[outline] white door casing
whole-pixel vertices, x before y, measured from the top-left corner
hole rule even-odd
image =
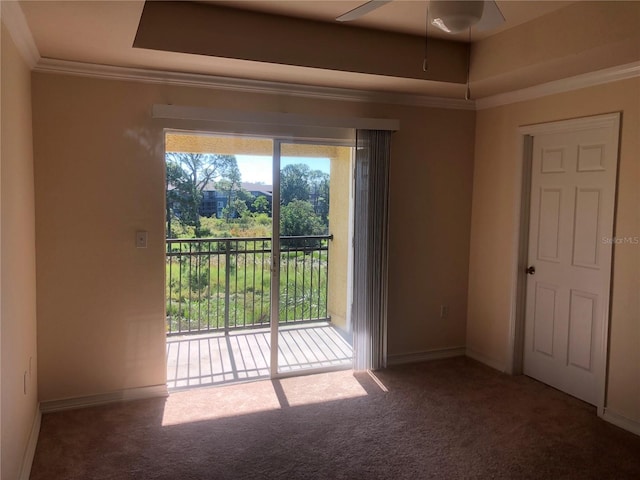
[[[531,159],[531,187],[528,253],[528,265],[535,268],[535,273],[527,276],[524,347],[524,373],[594,405],[602,404],[606,360],[613,229],[618,153],[619,115],[615,114],[550,124],[533,133],[533,149]]]

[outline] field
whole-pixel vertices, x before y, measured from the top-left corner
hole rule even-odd
[[[269,324],[271,303],[271,255],[269,238],[255,238],[169,240],[166,267],[167,328],[169,333],[248,327]],[[280,258],[280,323],[327,318],[327,240],[309,240],[298,240],[283,246]]]

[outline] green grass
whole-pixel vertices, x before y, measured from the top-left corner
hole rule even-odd
[[[208,245],[197,244],[191,245],[191,253],[199,252],[198,248],[213,247],[214,253],[205,253],[193,255],[176,255],[167,258],[166,268],[167,328],[169,332],[224,328],[226,295],[229,295],[229,327],[237,327],[259,325],[268,325],[270,320],[270,290],[271,278],[269,253],[233,253],[229,254],[228,276],[229,280],[227,286],[227,257],[223,243]],[[280,279],[280,305],[279,314],[280,322],[326,318],[327,272],[327,251],[309,252],[283,252],[281,256]],[[172,248],[175,253],[188,253],[189,249],[184,242],[180,248],[176,243]],[[246,250],[254,249],[253,241],[246,243]],[[257,241],[256,248],[269,248]]]

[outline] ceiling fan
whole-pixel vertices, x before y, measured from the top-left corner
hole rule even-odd
[[[428,7],[429,11],[428,18],[429,23],[447,33],[454,34],[462,32],[473,27],[479,31],[487,31],[496,28],[505,22],[505,18],[494,0],[428,0]],[[346,22],[355,20],[391,2],[393,0],[371,0],[336,18],[337,21]]]

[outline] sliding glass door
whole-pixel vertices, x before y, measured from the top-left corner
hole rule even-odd
[[[302,142],[276,142],[274,146],[274,203],[274,217],[280,220],[274,223],[274,258],[278,263],[278,285],[272,285],[272,318],[276,318],[276,304],[278,322],[272,322],[272,375],[287,375],[302,371],[343,368],[351,366],[353,353],[350,317],[348,310],[351,269],[351,195],[352,147]]]
[[[352,147],[287,142],[266,138],[253,138],[190,132],[171,132],[166,134],[166,247],[167,380],[170,387],[216,384],[293,374],[312,369],[333,369],[351,366],[351,320],[347,307],[350,303],[352,215],[351,210]]]

